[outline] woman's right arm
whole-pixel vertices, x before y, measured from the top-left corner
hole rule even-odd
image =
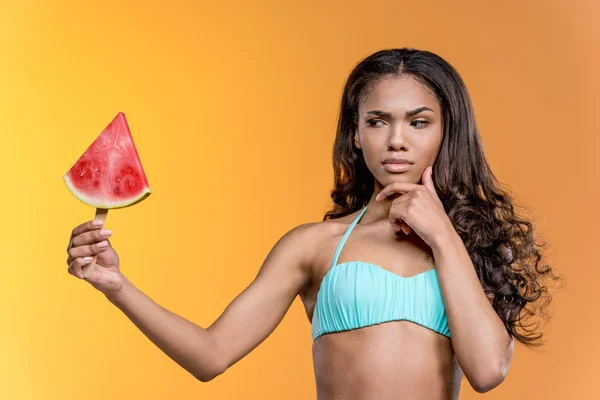
[[[106,297],[126,315],[148,338],[166,354],[202,382],[209,381],[222,373],[261,343],[278,325],[296,297],[309,281],[308,253],[311,237],[309,223],[293,229],[284,235],[275,245],[266,258],[257,275],[250,285],[235,298],[211,326],[203,328],[160,306],[138,289],[119,272],[120,280],[117,290],[104,291]],[[97,264],[101,261],[100,255],[108,249],[96,248],[97,242],[107,238],[93,232],[87,232],[89,243],[94,236],[94,242],[80,245],[75,252],[78,257],[70,257],[71,262],[78,265],[69,269],[72,274],[81,277],[78,270],[87,263],[81,257],[99,254]],[[101,271],[87,280],[92,280],[101,275]],[[97,281],[90,283],[99,289]],[[81,251],[84,247],[88,248],[87,252]],[[112,288],[116,287],[113,280]]]

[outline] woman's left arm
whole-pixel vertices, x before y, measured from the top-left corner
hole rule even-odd
[[[514,339],[509,333],[484,292],[471,259],[460,237],[454,228],[436,192],[432,178],[432,168],[428,167],[423,173],[421,185],[405,182],[394,182],[383,188],[375,200],[382,200],[393,194],[402,194],[392,201],[389,215],[390,221],[397,233],[401,230],[408,234],[413,229],[432,249],[436,268],[450,329],[453,347],[458,361],[472,387],[478,392],[482,393],[490,390],[499,385],[507,375],[514,351]]]
[[[447,315],[453,347],[458,361],[473,389],[480,393],[486,392],[498,386],[506,377],[514,351],[514,338],[510,335],[485,294],[469,255],[458,233],[452,228],[446,232],[437,235],[431,246]]]

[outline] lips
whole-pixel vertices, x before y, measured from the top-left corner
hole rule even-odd
[[[381,163],[384,164],[408,164],[410,165],[415,163],[413,162],[412,162],[402,157],[390,157],[392,158],[387,158]]]
[[[402,173],[408,171],[414,163],[413,162],[402,157],[392,157],[385,159],[382,163],[382,168],[388,172],[393,173]]]

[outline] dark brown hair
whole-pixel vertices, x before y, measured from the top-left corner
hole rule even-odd
[[[525,323],[533,317],[549,318],[545,310],[551,299],[548,287],[541,283],[546,278],[559,279],[548,264],[542,262],[541,248],[547,244],[536,243],[532,222],[516,213],[511,195],[501,185],[492,172],[486,159],[467,88],[456,70],[446,61],[434,53],[407,48],[378,51],[361,61],[350,74],[343,92],[333,153],[334,187],[331,193],[334,207],[325,214],[324,220],[339,218],[359,210],[369,202],[374,190],[374,179],[365,162],[361,150],[354,145],[353,137],[358,121],[358,106],[377,82],[384,77],[410,75],[433,91],[440,104],[444,121],[442,141],[432,174],[435,188],[455,229],[463,241],[474,265],[483,289],[511,335],[529,348],[543,344],[538,318],[533,323]]]

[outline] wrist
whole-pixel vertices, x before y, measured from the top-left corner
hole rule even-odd
[[[104,293],[105,297],[112,303],[118,306],[126,295],[127,291],[131,289],[132,286],[130,281],[123,275],[121,274],[119,283],[111,290]]]
[[[452,225],[451,225],[438,232],[433,238],[432,242],[430,246],[434,252],[439,252],[446,248],[453,245],[457,239],[462,242],[462,240]]]

